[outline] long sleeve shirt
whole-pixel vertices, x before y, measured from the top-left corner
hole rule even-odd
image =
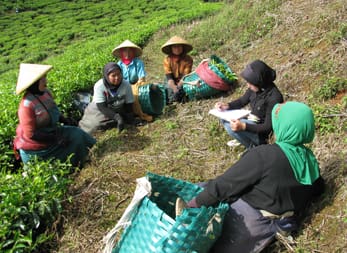
[[[179,58],[177,61],[173,60],[170,56],[165,57],[163,62],[165,74],[168,80],[172,78],[175,82],[177,84],[181,78],[185,75],[189,74],[192,71],[193,61],[192,57],[188,55],[184,55],[184,56]]]
[[[40,150],[48,147],[56,142],[56,135],[54,131],[56,124],[59,120],[60,114],[59,110],[51,94],[47,89],[42,95],[34,95],[28,92],[23,97],[20,103],[18,111],[19,123],[16,130],[16,136],[14,143],[17,149],[32,150]]]
[[[275,85],[272,85],[264,90],[260,90],[259,92],[255,92],[249,89],[247,89],[244,95],[237,99],[229,103],[229,109],[239,109],[249,104],[250,105],[251,113],[259,118],[259,122],[256,124],[246,124],[246,131],[257,133],[262,143],[266,143],[266,139],[267,139],[272,130],[272,126],[271,113],[273,108],[275,104],[283,102],[283,97],[281,93]]]
[[[204,189],[195,199],[198,206],[208,206],[216,204],[220,202],[227,202],[231,203],[241,198],[254,208],[267,211],[279,215],[288,211],[293,211],[298,212],[305,208],[312,198],[323,190],[322,182],[321,178],[317,179],[313,185],[305,185],[301,184],[297,181],[287,158],[283,152],[276,143],[271,145],[260,145],[250,150],[237,162],[221,175],[214,179],[209,181]]]

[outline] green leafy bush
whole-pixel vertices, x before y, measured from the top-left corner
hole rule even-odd
[[[1,90],[0,95],[0,101],[6,101],[6,103],[1,103],[0,108],[0,168],[6,168],[10,169],[13,168],[13,157],[14,159],[11,143],[15,134],[15,131],[18,120],[17,113],[18,106],[20,98],[19,96],[15,96],[12,87],[9,85],[4,85]],[[3,80],[6,82],[10,82],[11,78],[15,77],[14,73],[8,73],[5,75],[3,75]]]
[[[347,90],[347,79],[341,78],[334,77],[327,79],[322,86],[318,89],[317,88],[316,94],[320,99],[327,100],[335,97],[339,92],[343,92]]]
[[[67,176],[71,169],[70,165],[58,162],[42,161],[34,161],[26,166],[21,173],[10,174],[6,171],[2,171],[0,177],[0,252],[30,252],[39,246],[38,245],[49,239],[49,235],[42,234],[55,220],[57,216],[62,210],[61,201],[67,188],[67,185],[70,181]]]

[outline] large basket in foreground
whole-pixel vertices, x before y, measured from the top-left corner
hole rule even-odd
[[[148,84],[139,87],[139,102],[141,106],[142,111],[145,113],[152,115],[157,115],[161,114],[166,103],[166,99],[165,94],[162,89],[157,86],[153,84]]]
[[[157,252],[164,253],[193,252],[203,253],[208,252],[215,241],[220,235],[225,214],[229,208],[227,204],[221,204],[217,207],[212,207],[190,208],[184,209],[180,216],[175,217],[175,202],[178,196],[187,202],[202,190],[199,186],[183,181],[150,173],[147,176],[152,188],[150,196],[144,197],[136,210],[132,213],[129,225],[125,228],[121,237],[112,253],[152,253]]]

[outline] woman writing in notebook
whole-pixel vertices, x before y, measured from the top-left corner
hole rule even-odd
[[[221,121],[229,135],[235,138],[227,143],[230,146],[236,146],[240,143],[248,149],[258,145],[267,143],[267,140],[272,130],[271,112],[276,103],[283,103],[283,97],[281,93],[274,83],[276,76],[276,71],[269,67],[267,64],[260,60],[255,60],[246,66],[246,68],[241,72],[241,76],[247,81],[247,89],[243,96],[229,103],[217,102],[214,107],[222,111],[227,110],[240,109],[249,104],[251,113],[247,119],[231,120],[232,121],[221,120]]]

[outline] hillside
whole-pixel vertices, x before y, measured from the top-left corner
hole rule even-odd
[[[228,20],[234,14],[232,2],[217,15],[185,24],[176,25],[155,34],[144,48],[144,58],[150,82],[162,82],[162,56],[158,49],[171,36],[175,34],[183,36],[194,45],[194,56],[195,66],[203,59],[215,54],[224,59],[235,72],[239,73],[249,61],[259,58],[265,61],[277,71],[276,83],[285,95],[287,100],[296,100],[305,102],[313,106],[323,126],[325,117],[330,118],[331,111],[321,111],[340,104],[339,116],[328,122],[334,129],[332,133],[320,131],[317,135],[312,146],[328,184],[326,194],[308,211],[309,215],[294,239],[272,245],[266,252],[347,252],[346,155],[347,146],[346,131],[346,93],[346,52],[347,48],[346,27],[347,7],[343,0],[331,1],[283,1],[279,8],[265,14],[275,19],[275,25],[269,32],[246,45],[241,44],[237,29],[231,29]],[[102,238],[116,223],[131,199],[135,185],[135,178],[142,177],[146,171],[167,175],[194,182],[202,181],[219,174],[235,162],[243,150],[228,148],[225,144],[228,138],[217,121],[206,113],[218,99],[228,101],[242,92],[244,88],[241,81],[240,86],[235,92],[224,97],[190,102],[164,108],[165,112],[152,123],[145,126],[131,129],[119,135],[111,130],[99,135],[92,162],[83,170],[75,176],[75,184],[69,189],[73,200],[65,205],[66,210],[60,220],[62,225],[53,252],[100,252],[103,246]],[[326,80],[336,77],[342,82],[343,88],[331,99],[319,99],[319,92]]]
[[[322,173],[327,182],[327,191],[308,211],[308,215],[297,234],[291,240],[287,238],[270,246],[265,252],[347,252],[347,167],[346,163],[347,151],[346,123],[347,87],[347,6],[344,0],[276,1],[227,1],[224,9],[216,14],[186,23],[179,24],[157,31],[144,45],[144,59],[149,82],[155,83],[163,81],[162,61],[164,56],[160,51],[161,45],[172,35],[180,35],[192,43],[194,47],[192,54],[195,68],[202,59],[214,54],[222,58],[238,74],[247,63],[255,59],[262,59],[277,71],[276,83],[284,95],[286,100],[297,100],[309,104],[315,112],[317,127],[316,137],[311,147],[319,161]],[[220,97],[177,104],[165,107],[164,112],[152,123],[139,127],[133,127],[119,134],[113,129],[97,134],[98,143],[92,152],[91,161],[84,169],[73,174],[73,183],[63,204],[64,210],[50,230],[56,233],[52,241],[44,245],[41,252],[101,252],[104,245],[102,239],[117,222],[132,198],[135,187],[135,179],[144,176],[147,171],[193,182],[203,181],[220,174],[237,160],[244,150],[240,148],[231,149],[226,144],[228,136],[214,117],[208,115],[208,111],[217,100],[230,101],[244,91],[244,83],[241,79],[235,91]],[[254,15],[260,8],[264,8],[261,16]],[[83,47],[83,40],[78,46]]]

